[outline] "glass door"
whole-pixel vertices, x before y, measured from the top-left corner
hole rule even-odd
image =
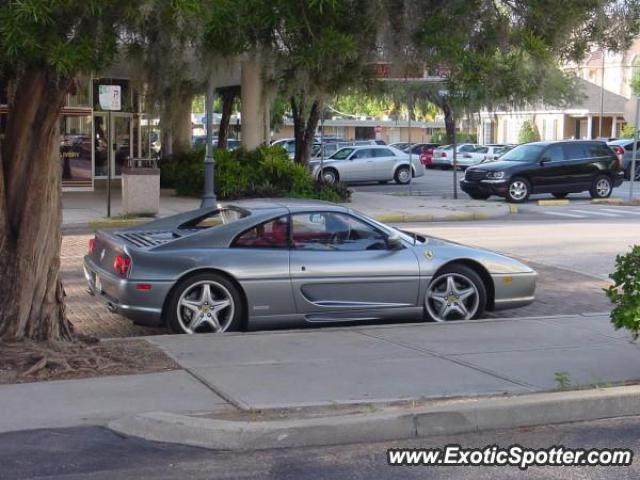
[[[108,148],[112,147],[111,156],[111,173],[113,177],[119,177],[122,172],[122,168],[127,165],[127,161],[132,155],[132,114],[114,113],[111,114],[111,129],[107,128],[109,114],[105,113],[94,114],[94,152],[95,176],[99,178],[106,178],[108,175]]]

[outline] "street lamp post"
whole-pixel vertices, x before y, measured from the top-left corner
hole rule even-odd
[[[206,120],[206,147],[204,165],[204,191],[201,202],[201,208],[210,208],[215,206],[217,202],[214,187],[214,172],[215,162],[213,153],[212,136],[213,111],[214,91],[214,86],[211,77],[208,82],[205,104]]]

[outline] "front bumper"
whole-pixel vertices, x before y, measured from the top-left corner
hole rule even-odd
[[[459,182],[460,187],[465,193],[472,194],[476,193],[479,194],[492,195],[505,196],[508,188],[509,181],[504,179],[497,180],[487,179],[471,182],[465,179],[464,179]]]
[[[88,286],[88,292],[96,297],[107,306],[110,311],[117,313],[131,320],[137,324],[151,326],[158,326],[162,324],[162,309],[164,301],[172,286],[171,282],[136,280],[119,277],[96,265],[89,256],[85,256],[83,267],[84,273]],[[152,286],[147,290],[139,290],[135,286],[142,283]]]
[[[501,274],[491,274],[493,280],[495,293],[494,310],[498,310],[521,307],[532,303],[535,299],[535,293],[537,274],[534,270],[530,272]]]

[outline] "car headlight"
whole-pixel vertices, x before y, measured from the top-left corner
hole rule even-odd
[[[494,172],[487,172],[486,177],[486,178],[493,179],[501,179],[505,177],[505,172],[503,171],[496,171]]]

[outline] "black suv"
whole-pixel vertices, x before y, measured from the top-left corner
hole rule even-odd
[[[562,198],[571,193],[589,191],[593,198],[605,198],[610,196],[613,188],[621,185],[623,181],[623,174],[620,159],[603,141],[576,141],[534,142],[518,146],[508,152],[495,161],[487,162],[468,168],[460,184],[461,189],[475,199],[486,199],[492,195],[504,196],[509,202],[518,203],[525,202],[531,193],[551,193],[557,198]]]

